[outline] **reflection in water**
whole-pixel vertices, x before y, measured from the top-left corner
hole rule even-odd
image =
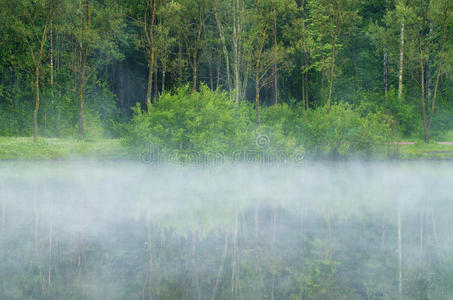
[[[453,168],[437,163],[389,163],[307,164],[303,166],[211,166],[207,167],[149,166],[132,163],[4,163],[0,164],[0,299],[386,299],[398,299],[400,283],[404,299],[453,299],[453,239],[451,214],[453,206]],[[398,211],[402,217],[398,227]]]

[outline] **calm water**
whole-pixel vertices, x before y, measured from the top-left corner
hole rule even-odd
[[[307,163],[303,166],[238,165],[234,166],[151,166],[138,163],[40,162],[2,162],[0,166],[0,299],[399,299],[399,284],[404,299],[453,299],[453,165],[449,163],[429,162],[405,163]]]

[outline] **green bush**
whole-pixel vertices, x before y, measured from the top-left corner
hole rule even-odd
[[[8,105],[0,106],[0,136],[28,136],[32,134],[32,124],[33,126],[32,112],[33,110],[32,105],[26,105],[29,103],[19,102],[14,105]]]
[[[384,154],[391,135],[392,119],[382,111],[371,113],[364,113],[362,109],[346,104],[334,104],[329,110],[324,106],[305,112],[299,107],[285,103],[261,108],[261,128],[256,128],[254,107],[245,102],[238,105],[232,101],[226,93],[210,90],[202,85],[201,91],[192,94],[187,86],[172,93],[163,94],[152,106],[149,112],[141,109],[140,105],[136,105],[133,121],[126,128],[125,144],[130,147],[139,154],[152,152],[154,159],[163,157],[181,161],[202,160],[221,153],[224,158],[234,158],[247,152],[246,160],[259,159],[284,160],[290,160],[306,152],[311,158],[369,158]]]
[[[453,109],[445,99],[439,99],[433,117],[431,132],[430,134],[433,139],[441,141],[453,141],[453,118],[451,117],[453,113]]]
[[[184,161],[203,158],[219,154],[230,156],[235,152],[248,145],[253,141],[253,124],[251,118],[253,111],[252,107],[245,102],[238,105],[232,101],[226,93],[209,90],[206,86],[202,86],[200,92],[191,93],[189,87],[187,86],[179,89],[174,93],[164,93],[151,107],[149,112],[142,110],[138,104],[134,110],[135,114],[131,123],[128,128],[125,143],[141,153],[149,150],[150,145],[161,155],[170,155],[178,161]]]
[[[399,130],[404,137],[412,137],[423,132],[421,118],[416,106],[412,104],[402,101],[398,98],[396,89],[391,89],[387,95],[385,103],[385,108],[388,114],[390,114],[394,119]]]
[[[370,113],[363,116],[359,110],[353,108],[351,105],[339,103],[331,106],[330,110],[325,107],[321,107],[308,111],[301,120],[299,139],[303,139],[303,144],[309,154],[315,157],[338,158],[367,158],[377,156],[385,153],[386,143],[390,141],[392,119],[382,112]]]
[[[298,114],[302,109],[293,105],[289,105],[285,103],[284,103],[262,108],[262,125],[257,134],[266,135],[269,139],[269,151],[280,151],[285,153],[289,159],[294,159],[293,155],[298,155],[305,152],[305,148],[303,146],[303,140],[297,138],[297,133],[300,126],[300,114]]]

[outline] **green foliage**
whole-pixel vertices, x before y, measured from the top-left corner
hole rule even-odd
[[[412,136],[418,132],[422,133],[422,123],[420,119],[419,114],[416,110],[416,107],[412,104],[402,101],[398,99],[397,91],[395,89],[391,89],[388,94],[385,100],[385,109],[393,116],[396,121],[399,130],[403,136],[408,137]]]
[[[20,102],[12,105],[6,105],[0,106],[0,136],[29,136],[32,131],[32,123],[31,104],[23,102]]]
[[[172,93],[164,93],[152,106],[149,112],[143,111],[138,104],[135,109],[135,114],[126,137],[126,144],[135,147],[140,151],[147,151],[151,145],[163,155],[171,155],[177,160],[201,159],[208,156],[220,154],[230,156],[236,151],[253,142],[252,130],[250,130],[252,123],[250,117],[253,109],[248,104],[244,103],[238,106],[230,99],[226,93],[210,91],[206,86],[202,86],[200,92],[191,93],[189,87],[185,86]]]
[[[453,141],[453,118],[451,117],[453,113],[453,109],[446,100],[440,99],[438,104],[437,111],[433,118],[432,133],[432,137],[437,140],[442,141]]]
[[[349,158],[358,157],[367,158],[384,153],[386,143],[389,142],[391,133],[390,129],[392,121],[390,117],[381,112],[366,114],[364,117],[358,110],[347,104],[341,104],[332,105],[330,111],[325,107],[320,107],[306,113],[303,119],[300,133],[300,137],[304,139],[304,145],[309,153],[319,157],[342,158]]]
[[[241,150],[260,150],[269,153],[284,153],[287,159],[292,159],[295,154],[307,150],[307,154],[312,157],[333,158],[368,158],[380,155],[385,155],[386,143],[390,141],[391,133],[392,119],[382,111],[371,113],[362,113],[361,110],[347,104],[335,104],[329,110],[324,106],[304,113],[300,107],[284,103],[262,108],[262,125],[259,129],[254,125],[253,110],[250,106],[244,103],[238,106],[223,93],[213,92],[203,85],[200,93],[190,94],[188,87],[177,90],[174,94],[166,93],[154,104],[149,113],[141,110],[139,106],[136,107],[134,119],[128,128],[126,144],[142,153],[149,150],[150,146],[160,154],[167,155],[171,152],[177,160],[199,160],[213,154],[221,153],[228,157]]]

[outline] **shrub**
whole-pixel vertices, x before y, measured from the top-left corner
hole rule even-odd
[[[303,140],[303,144],[309,154],[316,157],[341,158],[351,158],[355,157],[366,158],[372,157],[385,152],[386,143],[390,140],[392,119],[382,112],[369,113],[364,116],[358,110],[347,104],[340,103],[331,106],[330,111],[325,107],[320,107],[307,112],[302,119],[301,130],[298,137]]]
[[[190,87],[186,86],[173,93],[164,93],[152,106],[149,111],[143,111],[138,104],[134,110],[134,117],[128,128],[125,143],[141,153],[149,150],[150,144],[161,155],[170,155],[177,160],[184,161],[203,158],[218,154],[230,156],[253,141],[252,130],[253,124],[251,120],[253,113],[252,107],[248,103],[235,104],[226,93],[209,90],[206,86],[202,86],[200,92],[190,93]]]
[[[388,114],[389,114],[393,117],[398,128],[402,135],[406,137],[411,137],[418,134],[422,132],[422,125],[420,114],[419,114],[415,105],[402,101],[398,99],[397,91],[395,89],[391,89],[386,97],[385,108]]]
[[[430,134],[432,138],[442,141],[453,141],[453,118],[451,117],[453,113],[453,109],[445,99],[439,99],[433,117],[431,132]],[[427,119],[430,118],[428,114]],[[421,125],[421,119],[420,122]]]
[[[299,107],[285,103],[262,108],[262,124],[260,128],[256,128],[254,107],[245,102],[238,105],[232,101],[226,93],[210,90],[203,85],[198,93],[191,93],[187,86],[172,93],[163,94],[152,106],[149,112],[141,109],[140,105],[135,106],[133,119],[126,129],[125,144],[133,149],[137,154],[146,153],[152,154],[154,159],[164,158],[179,161],[202,161],[222,153],[222,157],[238,159],[237,154],[243,154],[242,150],[247,150],[247,157],[241,156],[247,160],[263,159],[278,160],[300,158],[305,152],[313,158],[349,158],[358,157],[367,158],[383,153],[390,138],[392,119],[381,111],[373,113],[364,113],[359,109],[347,104],[335,104],[328,111],[326,107],[321,107],[305,112]]]

